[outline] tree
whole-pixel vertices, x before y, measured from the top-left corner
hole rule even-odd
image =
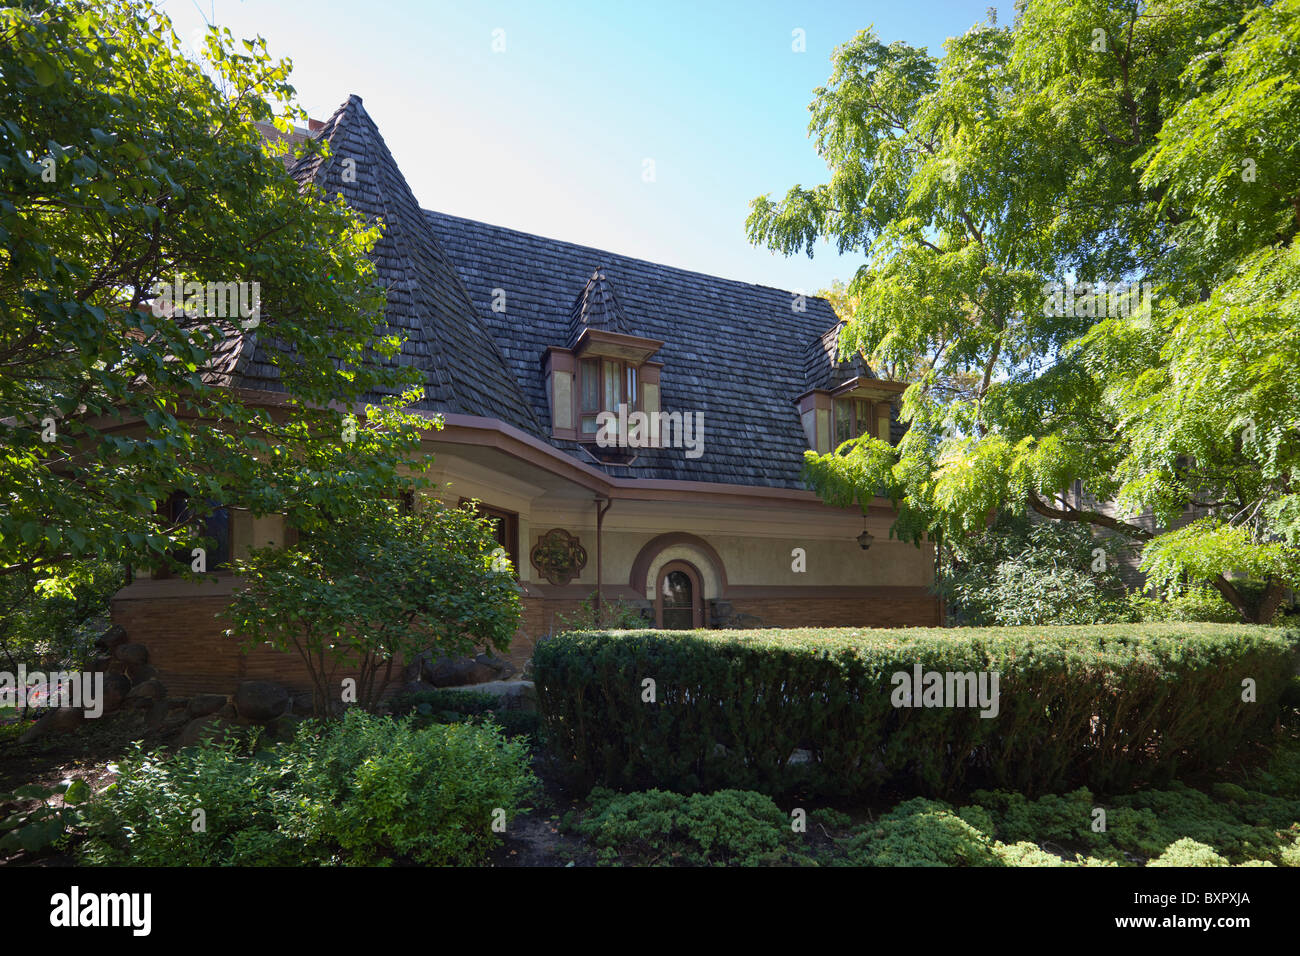
[[[0,16],[0,362],[0,575],[45,576],[58,566],[84,559],[167,566],[189,574],[191,549],[206,541],[189,516],[179,521],[159,513],[158,504],[177,492],[187,495],[199,514],[216,504],[287,514],[299,525],[311,524],[325,501],[345,508],[358,488],[412,482],[399,467],[428,423],[399,411],[417,397],[418,371],[388,363],[400,342],[382,331],[383,297],[368,257],[382,226],[364,221],[339,200],[300,186],[285,165],[326,147],[311,140],[294,149],[269,143],[257,123],[288,132],[295,117],[287,61],[272,61],[261,38],[236,46],[229,31],[209,30],[204,65],[185,56],[167,18],[148,2],[75,0],[58,4],[5,3]],[[287,391],[272,402],[229,388],[234,360],[261,347]],[[370,393],[395,396],[362,413],[358,403]],[[179,282],[181,301],[165,301]]]
[[[254,549],[235,566],[245,583],[232,602],[228,635],[241,639],[247,648],[262,644],[299,655],[313,679],[315,713],[327,715],[341,698],[340,667],[357,669],[355,702],[370,710],[380,701],[398,657],[408,661],[430,647],[449,654],[464,654],[481,645],[506,649],[520,621],[519,588],[492,532],[491,519],[477,517],[469,507],[451,508],[437,503],[409,513],[390,501],[380,499],[336,516],[327,514],[289,547]]]
[[[1296,162],[1300,4],[1171,0],[1095,4],[1082,0],[1028,0],[1010,27],[977,26],[948,42],[942,62],[900,42],[885,46],[870,29],[836,51],[831,81],[815,92],[810,130],[832,173],[828,184],[755,200],[747,223],[751,240],[791,254],[825,236],[868,257],[847,290],[857,307],[841,345],[879,365],[925,370],[902,400],[909,431],[896,449],[866,435],[825,456],[808,455],[807,479],[824,498],[842,505],[885,491],[900,508],[893,533],[910,540],[975,534],[1002,508],[1029,508],[1046,517],[1108,529],[1144,546],[1144,564],[1158,584],[1207,579],[1246,619],[1268,621],[1287,586],[1299,583],[1296,467],[1294,268],[1300,221],[1300,163]],[[1196,531],[1153,532],[1132,517],[1148,511],[1166,528],[1193,508],[1204,518]],[[1074,504],[1062,493],[1077,480],[1118,510]],[[1257,600],[1240,575],[1259,579]],[[1214,331],[1227,306],[1233,317]]]

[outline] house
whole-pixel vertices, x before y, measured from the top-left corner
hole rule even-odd
[[[932,592],[934,550],[889,539],[893,508],[881,498],[867,510],[829,508],[801,484],[804,450],[829,451],[838,441],[865,430],[897,440],[899,383],[877,379],[863,363],[836,362],[837,318],[826,300],[683,270],[422,209],[358,97],[353,97],[310,134],[327,138],[333,156],[300,161],[293,172],[386,224],[374,256],[387,292],[387,321],[406,338],[400,359],[424,370],[426,411],[443,415],[445,428],[427,433],[437,495],[452,503],[474,498],[496,522],[499,542],[513,561],[523,593],[524,621],[509,655],[517,665],[529,658],[533,644],[593,593],[633,605],[658,627],[935,625],[940,607]],[[266,650],[241,655],[219,618],[236,581],[226,572],[215,583],[139,577],[114,598],[113,619],[150,650],[152,661],[173,693],[195,692],[241,679],[268,678],[308,686],[297,660]],[[253,331],[227,346],[218,373],[274,402],[280,384]],[[284,540],[281,520],[234,511],[225,518],[230,553]],[[875,539],[866,550],[858,540],[865,530]]]

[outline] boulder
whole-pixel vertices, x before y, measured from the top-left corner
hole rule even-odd
[[[116,646],[113,650],[113,657],[127,665],[142,665],[148,662],[148,651],[146,645],[135,643],[124,643]]]
[[[425,661],[422,674],[424,680],[436,687],[458,687],[483,683],[500,679],[502,670],[488,661],[496,660],[484,654],[477,657],[441,657]]]
[[[18,744],[26,744],[41,739],[53,733],[67,733],[75,731],[84,720],[84,713],[79,708],[59,708],[49,710],[18,738]]]
[[[113,663],[113,658],[109,655],[100,655],[95,658],[91,665],[90,669],[92,673],[105,672],[109,670]]]
[[[104,694],[103,709],[105,714],[110,713],[119,709],[132,689],[130,680],[123,675],[108,672],[104,677]]]
[[[190,699],[187,708],[187,712],[191,718],[203,717],[223,710],[229,702],[228,695],[210,694],[196,694]],[[232,716],[234,716],[232,707]]]
[[[244,681],[238,685],[233,696],[233,704],[239,716],[252,721],[269,721],[289,711],[292,702],[288,691],[278,683],[267,681]]]
[[[183,727],[177,746],[184,747],[192,746],[206,739],[217,739],[235,733],[237,729],[235,725],[215,715],[210,715],[192,720]]]
[[[146,718],[146,727],[150,730],[156,730],[162,727],[167,719],[170,712],[169,703],[165,697],[154,697]]]
[[[290,741],[294,739],[298,727],[303,723],[306,718],[291,714],[284,714],[267,725],[270,739],[277,741]]]
[[[134,685],[127,695],[127,699],[145,697],[155,699],[165,699],[167,695],[165,686],[156,679],[150,679]]]
[[[134,685],[158,678],[159,671],[151,664],[128,665],[126,667],[126,674]]]
[[[109,650],[127,642],[128,638],[126,630],[120,625],[114,624],[98,638],[94,641],[94,646],[103,650]]]

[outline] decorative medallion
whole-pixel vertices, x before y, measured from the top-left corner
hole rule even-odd
[[[530,555],[532,565],[545,576],[550,583],[557,585],[566,585],[579,574],[586,564],[587,554],[577,537],[560,528],[555,528],[542,535]]]

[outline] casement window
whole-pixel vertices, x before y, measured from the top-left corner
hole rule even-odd
[[[833,443],[836,447],[843,442],[867,433],[875,434],[876,426],[870,402],[862,399],[847,398],[834,400],[834,439]]]
[[[580,431],[583,436],[594,436],[599,430],[597,417],[600,412],[605,411],[617,414],[619,405],[624,403],[631,410],[638,408],[638,371],[635,365],[606,357],[582,359],[579,364],[580,376]]]

